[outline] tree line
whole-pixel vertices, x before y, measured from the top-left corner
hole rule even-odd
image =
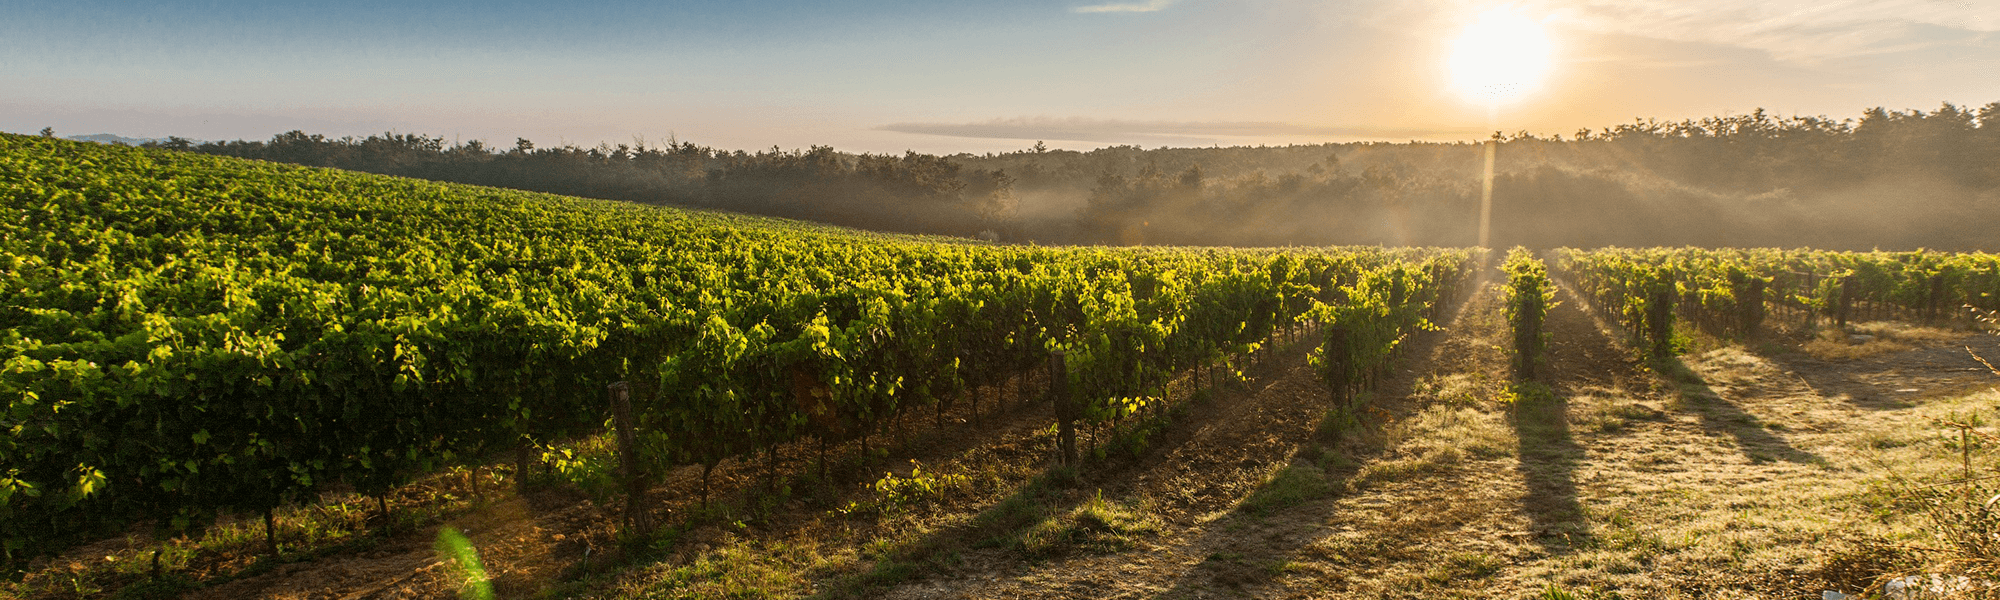
[[[508,149],[405,133],[334,139],[293,131],[267,141],[195,143],[175,138],[155,145],[199,152],[609,199],[701,207],[805,219],[867,229],[1072,244],[1297,245],[1360,244],[1461,246],[1475,243],[1484,143],[1497,144],[1493,244],[1501,246],[1809,246],[1833,249],[1995,249],[1994,235],[1976,226],[2000,209],[2000,101],[1975,109],[1946,104],[1932,111],[1868,109],[1857,118],[1773,115],[1764,111],[1679,121],[1642,120],[1569,135],[1503,134],[1478,142],[1369,142],[1221,148],[1110,147],[1081,152],[1036,146],[1011,153],[857,155],[818,145],[806,150],[726,151],[679,141],[539,148],[524,138]]]
[[[290,130],[267,141],[195,142],[178,137],[143,145],[235,157],[594,198],[706,208],[818,221],[865,229],[971,237],[1006,225],[1012,179],[1003,173],[969,169],[945,158],[912,152],[903,155],[847,154],[819,145],[806,150],[727,151],[674,140],[650,144],[644,140],[586,148],[573,145],[542,147],[522,138],[509,148],[489,147],[479,140],[454,144],[441,137],[389,132],[363,138],[326,136]]]

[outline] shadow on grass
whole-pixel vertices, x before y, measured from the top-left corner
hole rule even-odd
[[[1773,432],[1763,421],[1714,390],[1706,381],[1676,357],[1655,361],[1658,371],[1676,386],[1684,405],[1701,416],[1703,429],[1712,435],[1720,433],[1731,436],[1740,450],[1754,462],[1767,462],[1775,460],[1826,467],[1831,463],[1822,457],[1795,447],[1781,436]]]
[[[1928,388],[1937,383],[1986,373],[1985,369],[1966,349],[1990,358],[2000,353],[2000,336],[1975,336],[1966,339],[1875,356],[1846,360],[1825,360],[1806,353],[1768,345],[1756,348],[1756,354],[1805,383],[1813,394],[1847,403],[1858,408],[1877,411],[1906,409],[1916,405],[1908,396],[1899,396],[1897,390],[1904,387]]]
[[[1906,409],[1913,405],[1891,395],[1892,386],[1868,382],[1866,376],[1881,374],[1897,368],[1889,361],[1859,360],[1836,362],[1823,360],[1802,352],[1766,347],[1754,348],[1755,353],[1808,387],[1813,394],[1852,405],[1858,408],[1877,411]]]
[[[1191,548],[1209,549],[1209,553],[1175,580],[1171,586],[1152,597],[1161,598],[1199,598],[1219,595],[1260,596],[1258,588],[1281,579],[1314,542],[1326,533],[1318,526],[1334,518],[1335,499],[1358,472],[1351,462],[1324,454],[1316,459],[1299,452],[1273,473],[1271,477],[1228,512],[1207,522],[1201,538],[1186,545]]]
[[[1574,473],[1586,452],[1574,439],[1568,424],[1568,400],[1541,383],[1518,383],[1511,418],[1518,441],[1519,471],[1527,488],[1527,493],[1522,502],[1523,511],[1529,516],[1537,542],[1551,552],[1566,552],[1587,542],[1590,534],[1578,497]]]
[[[1152,598],[1206,598],[1220,595],[1257,597],[1268,595],[1262,588],[1279,582],[1307,561],[1351,563],[1418,559],[1417,539],[1427,534],[1428,518],[1390,524],[1389,530],[1360,542],[1323,549],[1320,544],[1327,536],[1326,524],[1337,520],[1338,498],[1354,488],[1368,486],[1359,457],[1379,457],[1385,450],[1382,437],[1361,431],[1368,428],[1355,413],[1384,414],[1414,407],[1396,403],[1394,399],[1412,398],[1419,380],[1417,372],[1399,370],[1377,390],[1364,397],[1392,399],[1386,404],[1349,412],[1332,409],[1312,436],[1301,440],[1265,481],[1224,514],[1203,518],[1202,535],[1184,546],[1209,552]],[[1397,365],[1437,363],[1446,350],[1447,330],[1465,327],[1479,293],[1491,293],[1489,268],[1448,306],[1444,329],[1416,333]],[[1439,466],[1424,465],[1386,475],[1377,475],[1378,480],[1431,476]]]

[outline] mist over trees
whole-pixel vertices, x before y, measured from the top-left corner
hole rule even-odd
[[[1022,151],[980,155],[852,155],[821,146],[804,150],[726,151],[680,142],[539,148],[524,139],[505,149],[405,133],[334,139],[293,131],[264,142],[194,143],[176,138],[149,145],[214,154],[618,200],[723,209],[887,231],[972,236],[985,233],[1006,241],[1081,244],[1305,245],[1360,244],[1465,246],[1475,242],[1483,151],[1480,143],[1356,143],[1267,147],[1051,150],[1040,144]],[[1946,104],[1933,111],[1870,109],[1857,118],[1775,117],[1763,112],[1675,122],[1644,120],[1570,135],[1498,134],[1492,245],[1560,246],[1661,245],[2000,250],[2000,233],[1989,224],[2000,211],[2000,101],[1974,110]]]

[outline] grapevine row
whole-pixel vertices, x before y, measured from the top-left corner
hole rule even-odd
[[[807,437],[862,441],[898,415],[948,402],[1041,363],[1052,350],[1066,353],[1070,386],[1091,420],[1115,419],[1147,404],[1170,374],[1252,348],[1279,328],[1310,318],[1355,330],[1352,366],[1374,369],[1464,269],[1468,252],[1367,249],[1133,249],[994,247],[941,239],[873,235],[786,222],[9,135],[0,140],[0,384],[9,406],[0,423],[0,536],[9,556],[36,553],[145,520],[172,531],[198,527],[222,511],[265,512],[339,482],[373,495],[443,466],[591,433],[604,427],[603,382],[632,381],[638,444],[653,473],[675,464],[707,464]]]
[[[1522,380],[1536,379],[1537,368],[1542,362],[1549,334],[1544,329],[1549,309],[1553,307],[1555,287],[1549,277],[1545,263],[1526,248],[1518,246],[1509,251],[1502,266],[1508,277],[1506,292],[1506,314],[1513,337],[1513,365],[1516,378]]]
[[[1849,319],[1898,319],[1916,322],[1942,322],[1973,313],[1965,309],[2000,310],[2000,255],[1980,253],[1898,252],[1840,252],[1807,250],[1659,248],[1645,249],[1608,248],[1588,251],[1557,249],[1557,267],[1601,311],[1638,334],[1657,356],[1669,352],[1674,320],[1684,319],[1716,335],[1745,336],[1761,328],[1767,316],[1777,314],[1801,325],[1825,321],[1843,326]]]

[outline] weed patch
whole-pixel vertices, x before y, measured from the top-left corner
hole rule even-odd
[[[1330,495],[1333,489],[1324,472],[1317,466],[1307,461],[1298,461],[1280,469],[1262,486],[1242,502],[1241,508],[1252,513],[1262,515],[1272,511],[1316,500]]]
[[[1040,516],[1033,523],[1012,532],[996,541],[1030,559],[1043,559],[1078,551],[1098,553],[1113,553],[1131,549],[1137,540],[1158,533],[1161,527],[1142,502],[1122,502],[1105,499],[1100,492],[1089,500],[1066,512],[1054,510],[1046,506],[1024,507],[1018,506],[1007,509],[1017,517],[1031,515]]]
[[[1505,561],[1485,553],[1471,552],[1454,552],[1447,556],[1442,563],[1432,566],[1425,574],[1424,579],[1431,584],[1440,585],[1468,580],[1489,578],[1499,573],[1506,564]]]

